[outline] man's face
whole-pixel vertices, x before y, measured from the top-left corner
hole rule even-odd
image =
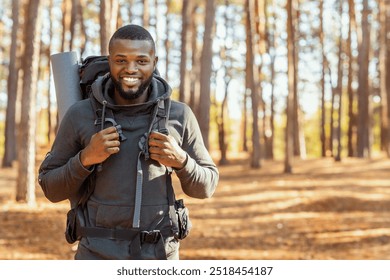
[[[109,61],[111,76],[116,90],[117,100],[121,103],[134,103],[141,102],[141,98],[144,102],[147,97],[147,91],[152,79],[154,69],[158,59],[155,55],[155,52],[151,41],[137,40],[117,39],[112,42],[110,50]]]

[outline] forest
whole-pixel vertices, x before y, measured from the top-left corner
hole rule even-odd
[[[91,55],[107,55],[108,40],[118,27],[131,23],[142,25],[150,31],[156,43],[159,60],[157,66],[161,76],[172,86],[174,99],[188,104],[196,115],[206,145],[221,170],[221,187],[231,184],[251,184],[245,181],[246,172],[252,176],[297,176],[312,165],[327,168],[349,168],[355,164],[367,171],[375,160],[380,159],[378,176],[383,176],[389,167],[390,147],[390,44],[390,2],[380,0],[190,0],[176,1],[168,0],[1,0],[0,11],[0,145],[1,169],[0,180],[12,180],[12,201],[26,204],[33,207],[42,199],[37,181],[37,167],[54,140],[58,123],[56,95],[51,68],[51,54],[75,51],[81,61]],[[242,167],[242,177],[233,177],[222,177]],[[367,184],[371,186],[384,178],[372,176]],[[389,233],[386,229],[380,244],[388,243]],[[299,258],[327,258],[323,256],[299,255]],[[384,196],[377,199],[383,202],[390,193],[384,187]],[[389,207],[382,203],[379,212],[389,211]],[[276,165],[279,172],[275,175],[270,167]],[[308,178],[293,178],[304,184]],[[281,254],[269,258],[282,258]]]

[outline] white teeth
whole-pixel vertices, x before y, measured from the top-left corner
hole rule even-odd
[[[125,77],[122,79],[127,82],[136,82],[138,79],[137,78]]]

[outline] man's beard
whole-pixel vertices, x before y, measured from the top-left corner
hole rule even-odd
[[[147,80],[142,83],[136,91],[132,90],[125,91],[119,81],[112,77],[113,85],[114,83],[115,88],[119,94],[123,99],[129,100],[133,100],[139,98],[145,91],[150,85],[153,77],[153,75],[151,75]]]

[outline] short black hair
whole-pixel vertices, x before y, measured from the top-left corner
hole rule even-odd
[[[139,40],[141,40],[150,41],[152,45],[154,52],[155,50],[155,43],[153,38],[150,33],[146,29],[141,26],[133,24],[129,24],[121,27],[115,31],[111,38],[109,42],[109,51],[111,48],[113,40],[114,41],[117,39]]]

